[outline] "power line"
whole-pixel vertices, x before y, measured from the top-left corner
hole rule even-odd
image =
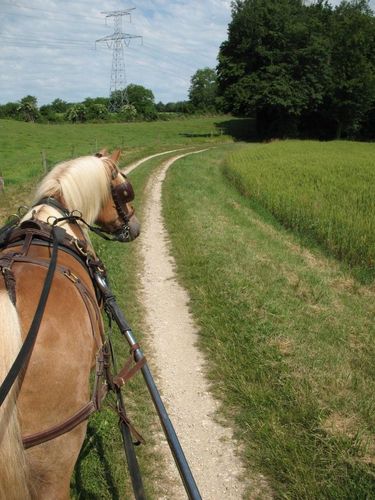
[[[116,112],[120,110],[124,104],[128,102],[126,90],[126,78],[124,54],[124,45],[128,47],[131,39],[138,38],[143,38],[140,36],[127,34],[122,31],[122,19],[125,15],[131,17],[131,11],[135,9],[133,8],[125,10],[102,12],[106,17],[106,23],[109,18],[112,18],[114,23],[114,30],[113,34],[104,37],[96,40],[96,43],[105,42],[108,48],[112,48],[112,62],[110,84],[110,90],[109,111]]]
[[[53,14],[55,20],[61,20],[65,22],[67,21],[66,17],[64,19],[61,17],[56,17],[56,14],[62,11],[51,10],[42,8],[34,7],[16,2],[5,2],[4,5],[6,7],[14,7],[18,9],[25,9],[33,11],[38,11],[40,12]],[[71,14],[67,12],[63,15],[72,18],[77,18],[89,20],[95,19],[99,21],[102,18],[98,16],[86,16],[79,14]],[[29,15],[19,12],[10,14],[15,15],[22,15],[28,17],[36,17],[40,18],[40,15]]]
[[[90,42],[89,40],[77,39],[55,38],[39,38],[29,37],[28,35],[27,39],[23,39],[26,41],[31,41],[39,43],[48,43],[52,42],[53,43],[84,44],[89,44]],[[5,41],[9,40],[11,41],[16,40],[20,40],[19,36],[6,34],[0,34],[0,38],[5,39]]]

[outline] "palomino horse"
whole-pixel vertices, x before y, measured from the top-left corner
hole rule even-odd
[[[59,164],[45,177],[37,190],[34,205],[14,231],[10,233],[6,247],[0,253],[0,264],[4,279],[0,279],[0,384],[4,379],[19,351],[33,319],[44,282],[51,255],[51,242],[44,237],[52,222],[66,229],[65,238],[57,253],[57,263],[43,317],[32,353],[0,409],[0,499],[24,500],[31,498],[55,500],[69,498],[70,478],[85,436],[87,422],[83,422],[64,434],[27,449],[22,445],[26,438],[63,424],[89,401],[89,374],[95,363],[96,354],[102,343],[103,325],[94,287],[87,268],[87,260],[96,258],[83,221],[90,225],[96,222],[100,228],[121,241],[131,241],[139,235],[139,225],[130,202],[133,197],[131,185],[117,168],[119,151],[110,156],[103,150],[99,155],[82,157]]]

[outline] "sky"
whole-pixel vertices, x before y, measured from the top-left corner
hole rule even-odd
[[[187,99],[191,78],[198,69],[216,66],[220,44],[227,39],[227,28],[231,18],[231,0],[66,0],[0,0],[0,104],[18,101],[27,95],[37,96],[39,106],[50,103],[58,97],[68,102],[79,102],[88,97],[105,97],[109,95],[112,60],[112,48],[105,43],[94,43],[98,39],[114,34],[114,18],[102,13],[131,9],[131,16],[122,17],[122,32],[143,38],[128,38],[124,53],[126,82],[142,85],[153,91],[156,102],[175,102]],[[337,4],[340,0],[332,0],[331,4]],[[375,0],[369,2],[375,9]]]

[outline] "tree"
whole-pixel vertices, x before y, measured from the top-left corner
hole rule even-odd
[[[371,133],[372,115],[375,104],[375,19],[367,0],[345,0],[335,9],[325,0],[318,0],[308,3],[301,0],[238,0],[232,3],[232,18],[228,31],[228,40],[220,46],[218,70],[219,91],[226,110],[239,115],[256,117],[258,133],[262,136],[279,136],[297,134],[313,134],[325,138],[336,136],[358,137],[362,130],[366,130],[366,136]]]
[[[367,115],[374,106],[375,102],[375,19],[369,7],[367,0],[353,0],[351,1],[343,1],[334,11],[332,27],[332,57],[333,81],[328,97],[328,108],[337,125],[336,133],[337,139],[343,135],[348,136],[356,135]]]
[[[82,104],[86,109],[86,118],[89,120],[104,120],[108,118],[109,114],[108,110],[107,99],[97,98],[99,99],[86,98]]]
[[[67,112],[68,108],[69,108],[69,104],[61,99],[60,98],[56,98],[50,105],[51,110],[56,113],[63,113]]]
[[[157,118],[156,106],[154,100],[154,96],[151,90],[136,84],[129,84],[125,90],[121,91],[116,91],[111,94],[111,101],[131,105],[136,109],[137,115],[147,120],[153,120]],[[118,109],[121,112],[122,107]]]
[[[303,5],[302,0],[237,0],[232,6],[232,18],[228,32],[228,40],[221,45],[219,56],[218,75],[220,93],[223,98],[225,110],[241,115],[256,117],[258,133],[262,136],[276,136],[296,133],[302,113],[320,106],[324,99],[326,85],[330,78],[329,57],[329,43],[320,33],[318,16],[307,15],[309,7]],[[325,2],[318,2],[321,6]]]
[[[137,111],[134,105],[130,104],[126,104],[120,109],[121,117],[126,121],[133,121],[136,119],[137,115]]]
[[[86,121],[87,117],[87,109],[85,105],[80,103],[71,106],[68,110],[65,115],[65,119],[74,123],[82,122]]]
[[[22,98],[17,109],[19,115],[22,120],[30,122],[34,122],[39,116],[39,112],[37,104],[37,98],[33,96],[29,95],[23,98]]]
[[[208,111],[212,112],[216,111],[217,105],[216,98],[217,100],[217,89],[218,91],[217,76],[215,70],[207,67],[206,68],[197,70],[191,79],[191,84],[189,90],[189,98],[191,103],[195,109],[203,112]]]
[[[9,102],[5,104],[0,106],[0,117],[3,118],[16,118],[18,117],[18,113],[19,103],[13,102]]]
[[[155,105],[153,92],[149,89],[146,88],[140,85],[133,84],[129,84],[126,89],[128,98],[128,102],[134,106],[138,114],[142,116],[148,120],[153,120],[157,118],[156,106]]]

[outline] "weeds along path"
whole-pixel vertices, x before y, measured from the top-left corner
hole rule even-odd
[[[240,499],[244,491],[242,477],[244,472],[235,451],[236,446],[230,430],[217,423],[215,416],[218,404],[210,394],[208,384],[204,374],[205,359],[196,346],[197,330],[188,309],[189,298],[186,292],[177,282],[174,270],[175,265],[174,260],[169,251],[168,235],[164,226],[162,215],[161,194],[162,184],[168,169],[176,160],[190,154],[199,153],[195,151],[172,157],[164,162],[150,177],[146,190],[146,196],[140,253],[144,266],[141,282],[140,296],[145,309],[146,321],[151,349],[149,353],[150,363],[157,371],[158,386],[202,496],[205,500],[232,499]],[[166,462],[169,485],[165,490],[165,498],[172,499],[185,498],[185,493],[165,439],[161,439],[161,451]]]

